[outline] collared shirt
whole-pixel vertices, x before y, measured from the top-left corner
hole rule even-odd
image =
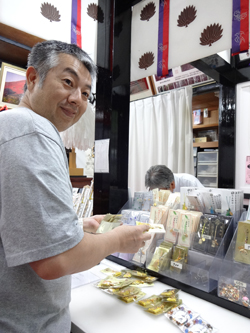
[[[197,178],[190,174],[184,173],[176,173],[178,174],[174,174],[175,184],[175,188],[173,192],[180,192],[180,188],[183,187],[204,187]]]

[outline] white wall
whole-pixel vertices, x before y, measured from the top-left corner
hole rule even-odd
[[[236,94],[236,146],[235,169],[235,188],[242,190],[246,193],[250,193],[250,184],[246,184],[246,157],[250,155],[250,81],[248,81],[237,85]],[[231,156],[228,156],[229,161]]]

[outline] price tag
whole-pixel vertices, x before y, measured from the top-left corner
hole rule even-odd
[[[211,236],[209,235],[204,235],[204,233],[202,237],[206,239],[211,240]]]
[[[245,244],[244,248],[247,250],[250,250],[250,244]]]
[[[247,284],[240,281],[234,280],[234,284],[238,286],[239,287],[247,288],[245,287],[248,285],[245,285]]]
[[[180,263],[174,262],[176,261],[171,261],[171,266],[179,269],[182,269],[182,264]]]

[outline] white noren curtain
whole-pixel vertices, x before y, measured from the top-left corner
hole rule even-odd
[[[193,174],[193,142],[192,119],[192,88],[189,86],[178,90],[171,91],[165,94],[139,100],[130,103],[130,117],[129,140],[129,174],[128,185],[133,196],[134,191],[145,191],[144,179],[146,171],[153,165],[160,164],[164,164],[175,173],[186,173]]]

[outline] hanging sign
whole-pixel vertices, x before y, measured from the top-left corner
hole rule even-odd
[[[233,4],[232,27],[232,55],[235,55],[248,50],[249,48],[249,0],[233,0]]]
[[[78,45],[81,49],[82,46],[81,39],[81,0],[72,0],[72,9],[71,28],[71,43],[74,44]]]
[[[160,76],[164,76],[168,74],[168,63],[169,41],[169,12],[170,0],[164,1],[166,0],[160,0],[159,9],[159,18],[158,39],[158,52],[157,71],[157,75]]]

